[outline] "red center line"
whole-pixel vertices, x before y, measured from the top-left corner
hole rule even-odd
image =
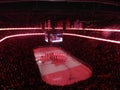
[[[82,35],[69,33],[63,33],[63,35],[74,36],[82,38],[90,39],[95,40],[107,42],[118,44],[120,44],[120,41],[113,40],[100,38],[96,37],[94,37]],[[7,39],[11,38],[24,36],[28,36],[41,35],[45,35],[45,33],[28,33],[24,34],[20,34],[10,35],[5,37],[1,39],[0,38],[0,43]]]

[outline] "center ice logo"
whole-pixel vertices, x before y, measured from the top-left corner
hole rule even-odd
[[[64,64],[67,58],[62,54],[61,53],[57,53],[51,52],[53,53],[47,53],[44,55],[40,57],[40,60],[44,63],[47,61],[52,61],[52,64],[59,65]]]

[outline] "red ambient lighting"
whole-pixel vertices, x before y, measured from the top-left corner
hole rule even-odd
[[[63,35],[73,36],[83,38],[95,40],[107,42],[118,44],[120,44],[120,41],[113,40],[100,38],[96,37],[94,37],[82,35],[69,33],[63,33]],[[7,39],[17,37],[22,37],[20,36],[24,37],[22,36],[28,36],[41,35],[46,35],[43,33],[28,33],[24,34],[19,34],[7,36],[1,39],[0,38],[0,43]]]
[[[101,38],[89,36],[82,35],[69,33],[63,33],[63,35],[73,36],[83,38],[96,40],[101,41],[113,43],[118,44],[120,44],[120,41],[113,40]],[[114,29],[98,29],[86,28],[82,29],[84,28],[66,28],[66,30],[80,30],[93,31],[108,32],[108,31],[111,32],[120,32],[120,30]],[[25,33],[27,34],[22,34],[10,35],[5,37],[1,39],[0,38],[0,43],[5,40],[11,38],[25,36],[29,36],[34,35],[32,36],[37,35],[46,35],[43,33]],[[24,27],[26,28],[22,27],[24,28],[0,28],[0,31],[5,30],[40,30],[43,28],[39,27]],[[56,28],[54,29],[60,30],[64,29],[62,28]],[[50,28],[44,27],[46,28],[44,29],[52,29]]]

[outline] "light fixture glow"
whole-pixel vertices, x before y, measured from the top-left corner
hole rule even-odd
[[[28,33],[24,34],[20,34],[10,35],[5,37],[1,39],[0,38],[0,43],[7,39],[16,37],[27,36],[29,36],[40,35],[44,35],[44,33]]]
[[[104,32],[108,31],[113,32],[120,32],[120,29],[99,29],[87,28],[82,29],[84,28],[67,28],[67,30],[79,30],[92,31],[96,31],[103,32],[104,30]]]
[[[66,28],[66,30],[80,30],[93,31],[98,31],[103,32],[104,30],[104,32],[108,31],[113,32],[120,32],[120,29],[100,29],[86,28],[82,29],[84,28]],[[23,27],[21,28],[0,28],[0,31],[5,30],[41,30],[43,28],[39,27]],[[63,28],[59,27],[54,28],[57,30],[63,30]],[[53,28],[47,27],[44,28],[47,29],[51,29]]]
[[[113,43],[118,44],[120,44],[120,41],[113,40],[100,38],[96,37],[94,37],[82,35],[69,33],[63,33],[63,35],[73,36],[83,38],[96,40],[101,41]],[[1,39],[0,38],[0,43],[7,39],[17,37],[25,36],[29,36],[34,35],[32,36],[37,35],[46,35],[43,33],[25,33],[27,34],[22,34],[10,35],[5,37]]]
[[[120,41],[113,40],[101,38],[88,36],[76,34],[68,33],[64,33],[63,35],[75,36],[78,37],[83,38],[96,40],[101,41],[113,43],[118,44],[120,44]]]
[[[23,27],[21,28],[0,28],[0,31],[5,30],[34,30],[32,29],[36,30],[43,29],[39,27]]]

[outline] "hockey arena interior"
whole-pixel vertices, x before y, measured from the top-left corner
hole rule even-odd
[[[0,90],[43,90],[43,89],[47,90],[51,89],[60,90],[113,90],[119,90],[120,82],[120,4],[119,0],[57,0],[1,0],[0,3]]]

